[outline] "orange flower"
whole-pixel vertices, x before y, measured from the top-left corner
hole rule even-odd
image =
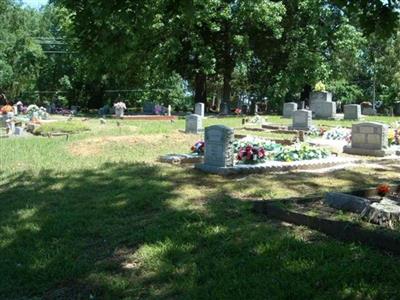
[[[377,191],[378,195],[383,197],[384,196],[389,193],[391,189],[389,185],[387,184],[381,184],[377,187]]]

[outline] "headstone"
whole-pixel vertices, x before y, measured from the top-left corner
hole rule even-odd
[[[22,136],[24,133],[24,128],[22,127],[16,126],[14,130],[14,135],[18,136]]]
[[[224,103],[226,102],[222,103],[221,104],[221,109],[220,111],[222,115],[229,115],[230,113],[230,107],[229,103]]]
[[[205,168],[210,167],[219,168],[223,168],[230,167],[234,165],[234,152],[233,148],[234,134],[234,130],[228,127],[221,125],[214,125],[216,126],[207,127],[205,130],[205,149],[204,164]]]
[[[155,111],[156,104],[152,102],[145,102],[143,106],[143,112],[146,114],[154,114],[154,109]]]
[[[371,156],[376,156],[381,157],[392,154],[395,151],[389,150],[388,135],[388,126],[380,123],[374,122],[365,122],[367,123],[353,124],[352,129],[352,139],[351,146],[344,146],[344,152],[350,154],[362,155]]]
[[[394,115],[396,116],[400,116],[400,102],[396,102],[394,105]]]
[[[242,105],[242,113],[243,115],[247,115],[249,112],[249,106],[247,105]]]
[[[205,107],[204,103],[196,103],[195,106],[195,114],[200,116],[203,117],[204,117],[205,113]]]
[[[332,94],[328,92],[312,92],[310,95],[310,110],[314,113],[316,118],[330,119],[336,117],[336,110],[337,112],[336,102],[332,102]]]
[[[292,116],[293,123],[291,129],[294,130],[310,130],[312,126],[312,112],[308,110],[298,110],[293,113],[293,118]]]
[[[201,116],[194,114],[192,114],[186,117],[186,127],[185,132],[189,134],[198,134],[203,131],[203,119]]]
[[[377,115],[377,113],[376,109],[375,109],[371,107],[366,107],[362,109],[362,114],[365,115],[369,116],[373,116]]]
[[[167,111],[167,115],[170,116],[172,115],[172,109],[171,105],[168,105]]]
[[[124,116],[124,109],[122,108],[115,108],[115,113],[116,117],[121,118],[125,117]]]
[[[290,102],[288,103],[284,103],[283,113],[283,117],[286,118],[290,118],[292,117],[294,112],[298,110],[298,104],[294,102]]]
[[[336,111],[337,111],[335,102],[326,102],[318,101],[313,103],[313,112],[315,113],[315,117],[318,118],[327,119],[331,119],[336,117]]]
[[[349,120],[359,120],[361,117],[361,106],[357,104],[347,104],[349,105],[344,105],[344,119]]]

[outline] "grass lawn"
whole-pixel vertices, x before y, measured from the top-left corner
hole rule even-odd
[[[302,227],[297,227],[266,219],[251,212],[251,199],[274,199],[320,195],[327,191],[358,189],[396,180],[400,170],[399,165],[388,165],[386,169],[360,167],[344,171],[336,171],[325,175],[306,173],[270,174],[227,178],[204,174],[188,168],[157,163],[157,156],[169,153],[185,153],[201,136],[183,134],[184,122],[121,121],[120,127],[114,119],[102,126],[97,118],[85,123],[91,129],[69,137],[51,138],[35,137],[0,140],[0,299],[266,299],[397,299],[400,279],[400,259],[359,245],[339,242]],[[241,127],[241,118],[209,119],[205,125],[224,124],[234,127]],[[269,121],[283,124],[291,121],[277,117],[268,117]],[[343,122],[324,121],[325,125],[350,124]],[[379,119],[391,124],[394,118]]]

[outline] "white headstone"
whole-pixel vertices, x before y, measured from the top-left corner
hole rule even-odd
[[[283,113],[283,117],[287,118],[291,118],[293,116],[293,112],[294,112],[298,110],[298,104],[294,102],[290,102],[288,103],[284,103]]]
[[[233,148],[234,134],[234,130],[228,127],[221,125],[214,125],[216,126],[207,127],[205,130],[205,153],[203,169],[204,169],[208,166],[222,168],[226,167],[230,167],[234,165],[234,153]]]
[[[171,105],[168,105],[167,113],[169,117],[170,116],[172,115],[172,109]]]
[[[349,104],[344,106],[344,119],[349,120],[359,120],[361,117],[361,106],[356,104]]]
[[[194,134],[198,134],[203,131],[203,119],[201,116],[194,114],[192,114],[186,117],[186,127],[185,132],[187,133]]]
[[[312,125],[312,112],[308,110],[298,110],[293,113],[292,121],[293,119],[293,124],[291,128],[297,130],[310,130]]]
[[[195,114],[200,116],[203,117],[204,117],[205,113],[205,107],[204,103],[196,103],[195,106]]]

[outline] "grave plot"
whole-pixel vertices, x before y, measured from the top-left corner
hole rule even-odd
[[[348,164],[357,160],[352,158],[345,158],[333,156],[328,150],[318,147],[313,147],[305,143],[288,146],[284,146],[275,142],[261,139],[249,139],[235,140],[233,129],[223,126],[216,125],[206,128],[205,137],[205,155],[203,164],[196,165],[196,168],[205,172],[223,175],[240,174],[246,174],[277,171],[287,171],[301,169],[312,169],[325,168],[331,166],[343,164]]]

